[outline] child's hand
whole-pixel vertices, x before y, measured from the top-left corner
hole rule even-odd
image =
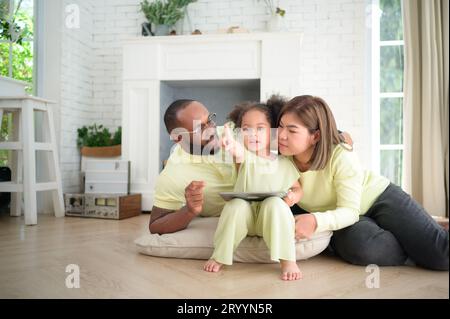
[[[226,151],[230,151],[232,150],[235,143],[234,137],[233,136],[231,132],[231,129],[228,124],[224,124],[224,130],[222,136],[222,146]]]
[[[244,155],[244,149],[242,145],[235,140],[230,128],[228,124],[225,124],[221,142],[222,142],[222,147],[228,152],[235,158],[236,162],[242,162]]]

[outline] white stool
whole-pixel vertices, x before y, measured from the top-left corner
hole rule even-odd
[[[26,225],[33,225],[37,224],[37,210],[36,191],[52,191],[52,195],[55,217],[64,217],[64,206],[61,179],[52,109],[50,105],[54,102],[30,96],[18,96],[16,97],[0,97],[0,120],[5,112],[9,112],[13,113],[14,137],[16,141],[12,142],[0,142],[0,149],[17,151],[14,155],[12,161],[12,175],[11,182],[0,182],[0,192],[12,192],[11,205],[11,216],[21,216],[21,199],[22,192],[24,197],[24,212]],[[45,151],[49,152],[47,159],[51,182],[41,183],[37,183],[36,178],[36,151]],[[43,125],[44,137],[47,142],[37,143],[35,139],[34,110],[44,112]],[[22,182],[22,169],[24,177]]]

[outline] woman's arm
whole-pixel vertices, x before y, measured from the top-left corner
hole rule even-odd
[[[296,238],[310,237],[314,232],[333,231],[347,227],[355,223],[359,220],[362,191],[363,177],[363,172],[355,155],[351,152],[343,150],[338,157],[332,159],[331,174],[332,181],[336,195],[336,208],[331,210],[319,212],[314,212],[307,214],[296,216]]]

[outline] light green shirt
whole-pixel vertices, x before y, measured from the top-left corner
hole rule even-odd
[[[240,164],[239,172],[234,190],[236,192],[275,192],[282,191],[287,192],[292,185],[299,179],[300,175],[296,167],[290,159],[283,156],[278,156],[276,155],[271,159],[261,157],[249,151],[246,151],[244,162]]]
[[[233,161],[223,162],[223,154],[220,150],[217,155],[211,156],[192,155],[182,149],[181,145],[177,145],[169,158],[165,168],[160,174],[157,179],[155,189],[154,206],[165,209],[172,210],[177,210],[185,206],[185,188],[193,181],[205,181],[206,185],[204,192],[204,202],[202,216],[219,216],[225,203],[219,193],[232,191],[236,180],[236,170]]]
[[[359,220],[359,215],[365,214],[382,192],[386,189],[390,182],[387,178],[378,175],[370,171],[363,170],[355,153],[347,150],[340,145],[336,145],[334,150],[328,163],[324,169],[316,171],[300,172],[300,182],[302,186],[304,194],[298,205],[305,210],[312,213],[316,217],[317,225],[316,232],[320,232],[328,230],[332,231],[344,228],[353,224]],[[289,158],[293,161],[292,157]]]

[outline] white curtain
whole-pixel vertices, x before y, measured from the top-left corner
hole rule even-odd
[[[448,216],[449,192],[449,80],[449,0],[403,0],[402,5],[403,13],[405,50],[404,77],[404,133],[405,141],[403,183],[407,192],[420,203],[431,215]]]

